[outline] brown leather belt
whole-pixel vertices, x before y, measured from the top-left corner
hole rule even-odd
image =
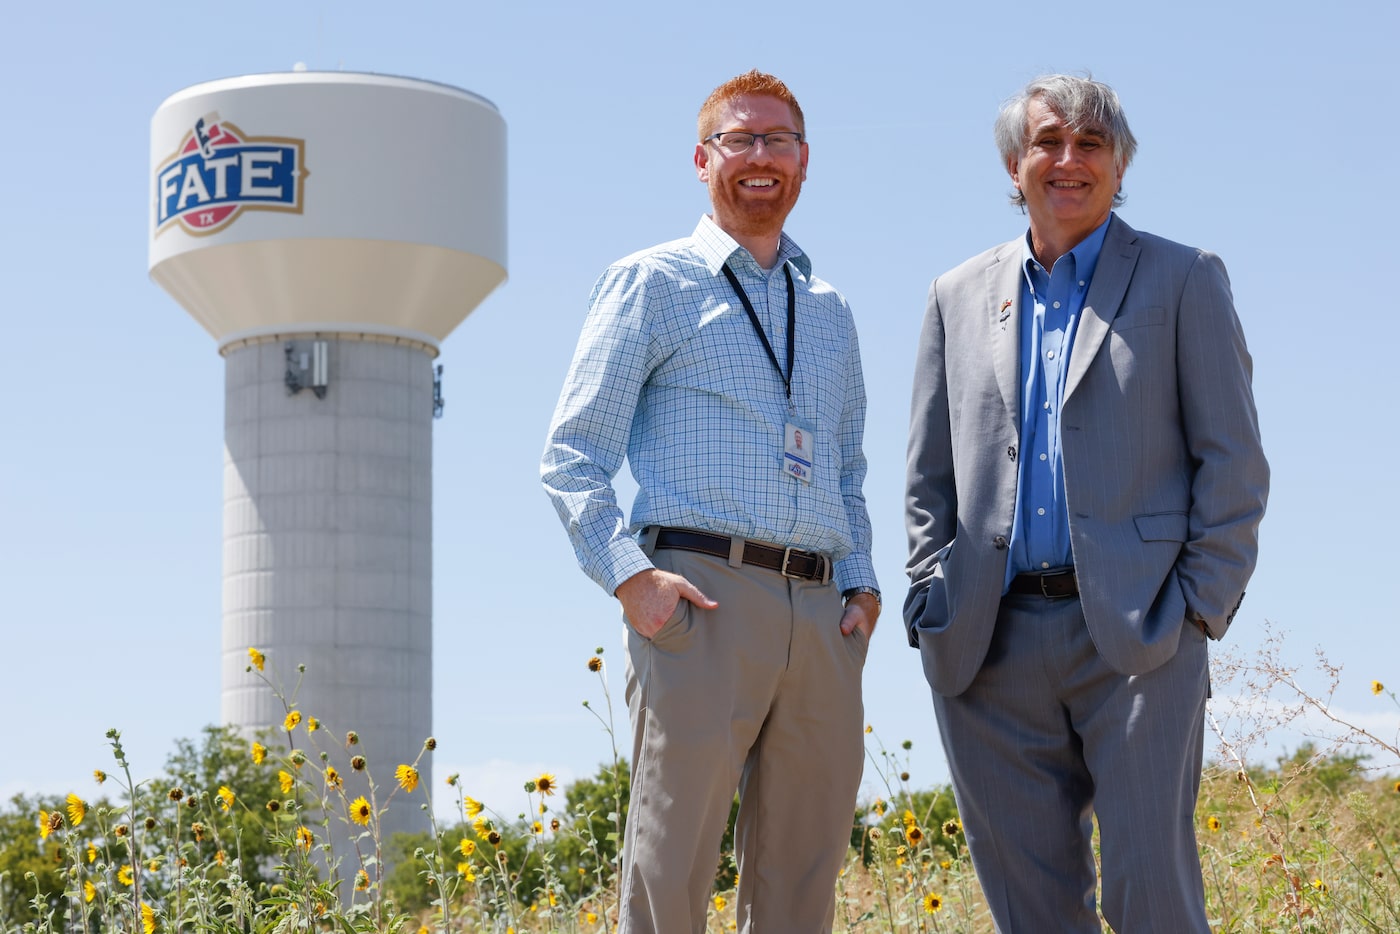
[[[1051,599],[1073,597],[1079,594],[1077,578],[1073,568],[1059,568],[1040,573],[1020,573],[1013,578],[1008,589],[1008,593],[1036,595]]]
[[[742,555],[742,563],[776,571],[785,576],[799,579],[825,582],[831,580],[832,562],[825,554],[781,547],[745,540]],[[685,529],[662,527],[656,530],[655,547],[691,551],[729,560],[732,541],[730,537]]]

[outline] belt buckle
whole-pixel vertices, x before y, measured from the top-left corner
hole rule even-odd
[[[1051,593],[1047,588],[1047,581],[1054,579],[1059,579],[1067,576],[1073,574],[1073,571],[1059,571],[1059,572],[1043,574],[1037,576],[1042,596],[1047,600],[1060,599],[1069,596],[1069,594],[1063,593]]]
[[[791,545],[784,548],[783,555],[779,571],[782,576],[795,579],[800,579],[799,575],[789,572],[789,563],[795,550]]]

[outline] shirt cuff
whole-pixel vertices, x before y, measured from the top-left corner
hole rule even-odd
[[[614,541],[600,558],[599,574],[594,578],[611,597],[620,585],[640,572],[656,567],[631,536],[627,536]]]
[[[863,586],[880,590],[870,554],[854,552],[834,563],[833,578],[840,592]]]

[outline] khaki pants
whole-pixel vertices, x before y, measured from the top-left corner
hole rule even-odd
[[[732,567],[721,558],[664,548],[652,555],[657,567],[684,575],[720,606],[706,611],[684,601],[650,641],[627,628],[627,700],[633,732],[632,785],[622,859],[620,934],[681,934],[704,931],[723,833],[737,786],[741,799],[735,842],[740,875],[737,897],[738,929],[749,934],[813,934],[832,930],[836,878],[848,850],[863,759],[862,671],[868,645],[859,630],[844,638],[839,630],[842,605],[835,585],[793,579],[754,566]]]

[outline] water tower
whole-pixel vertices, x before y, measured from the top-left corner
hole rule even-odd
[[[162,102],[152,121],[149,274],[214,337],[225,362],[225,446],[223,487],[222,720],[248,730],[283,723],[283,705],[247,669],[251,646],[275,662],[291,691],[299,662],[308,666],[295,706],[338,732],[326,738],[352,795],[361,793],[339,744],[345,730],[358,730],[374,778],[386,796],[396,764],[412,762],[432,728],[432,420],[442,403],[434,364],[441,342],[506,275],[505,121],[489,100],[444,84],[372,74],[297,72],[229,78],[188,87]],[[390,808],[384,832],[427,829],[415,804]],[[301,726],[296,745],[312,748]]]

